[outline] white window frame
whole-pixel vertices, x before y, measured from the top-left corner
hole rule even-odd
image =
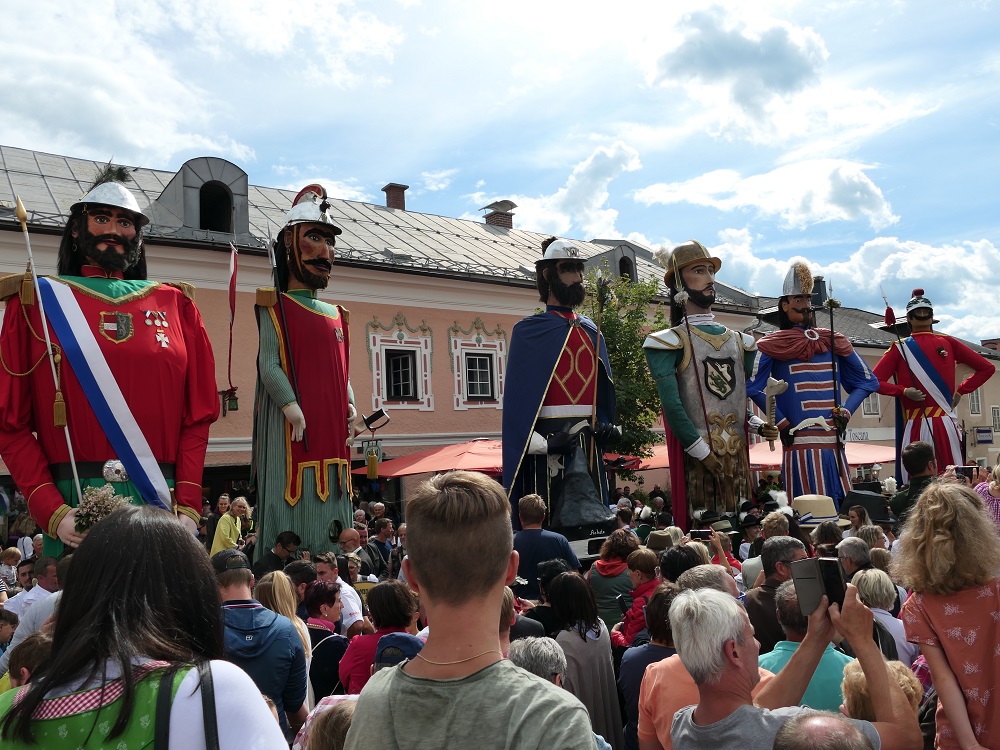
[[[971,415],[982,415],[982,399],[981,388],[978,388],[969,394],[969,407]]]
[[[503,400],[507,347],[506,333],[499,324],[492,330],[488,330],[481,318],[476,318],[469,329],[462,328],[457,320],[448,330],[453,378],[453,407],[456,412],[475,409],[487,409],[502,410]],[[492,399],[469,395],[467,356],[489,355],[491,361]]]
[[[463,373],[465,381],[465,396],[467,400],[475,400],[496,401],[496,370],[494,353],[482,351],[465,351],[463,355]],[[473,387],[478,387],[485,385],[486,393],[472,393]],[[485,381],[473,377],[472,372],[485,374]],[[474,364],[473,360],[480,360]]]
[[[880,401],[878,391],[869,394],[862,403],[862,416],[869,417],[881,417]]]
[[[387,348],[383,351],[386,373],[385,389],[386,393],[386,400],[399,401],[411,401],[419,399],[419,385],[416,375],[417,368],[416,363],[416,351],[412,347],[408,348],[394,349]],[[407,395],[403,396],[394,395],[390,393],[394,379],[393,366],[395,361],[405,362],[407,373],[406,381],[407,389],[413,391]],[[400,378],[401,383],[404,378]]]
[[[994,432],[1000,432],[1000,406],[991,406],[992,418],[992,424]]]
[[[370,367],[373,378],[372,407],[373,411],[383,407],[393,410],[434,411],[434,402],[432,382],[433,332],[424,320],[418,327],[412,327],[400,311],[388,325],[380,323],[377,316],[367,323],[366,328]],[[390,399],[388,393],[387,351],[412,350],[415,369],[416,399]]]

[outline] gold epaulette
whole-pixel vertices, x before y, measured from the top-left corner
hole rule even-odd
[[[179,289],[185,297],[192,301],[195,301],[195,297],[196,287],[190,283],[184,282],[164,282],[169,286]]]
[[[27,274],[12,274],[0,278],[0,300],[6,300],[20,293],[22,282],[27,278]]]
[[[277,303],[277,294],[274,287],[263,287],[256,290],[256,305],[262,307],[274,307]]]
[[[343,322],[345,325],[349,324],[350,312],[349,310],[343,307],[338,305],[342,318]]]

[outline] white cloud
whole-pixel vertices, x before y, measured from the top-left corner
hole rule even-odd
[[[297,192],[307,185],[312,184],[322,185],[327,191],[327,195],[331,198],[372,203],[375,199],[356,179],[341,180],[320,176],[322,172],[313,167],[302,169],[295,167],[286,167],[281,169],[279,173],[286,178],[295,178],[294,180],[275,186],[279,189]]]
[[[480,191],[469,196],[470,200],[481,206],[499,198],[508,198],[517,204],[515,224],[519,228],[562,236],[566,236],[571,230],[577,229],[587,238],[614,238],[619,234],[615,227],[618,211],[606,206],[609,196],[609,185],[620,174],[640,169],[641,165],[637,151],[625,143],[617,142],[609,146],[601,146],[573,169],[565,184],[549,196],[488,196]]]
[[[635,199],[644,205],[687,203],[715,208],[722,211],[749,209],[762,216],[779,218],[786,227],[800,229],[823,222],[867,220],[874,229],[881,229],[898,221],[880,189],[865,173],[871,166],[838,159],[804,161],[779,167],[766,173],[744,177],[734,170],[716,170],[683,182],[654,184],[636,191]]]
[[[829,54],[822,39],[814,30],[779,21],[753,26],[746,19],[735,16],[719,5],[687,16],[680,22],[678,31],[685,36],[682,42],[659,59],[657,82],[669,84],[723,86],[735,104],[752,117],[758,119],[764,117],[766,105],[774,98],[792,95],[817,82],[820,69]]]
[[[905,317],[905,306],[915,288],[921,288],[934,305],[935,315],[940,321],[936,330],[974,341],[1000,336],[1000,312],[996,308],[995,290],[1000,283],[1000,247],[988,240],[950,242],[936,245],[890,237],[880,237],[864,243],[844,260],[823,264],[799,254],[784,260],[764,257],[753,245],[755,239],[747,229],[728,229],[719,233],[720,244],[710,249],[724,261],[719,280],[758,294],[777,296],[791,262],[798,260],[807,262],[815,275],[822,275],[832,287],[833,295],[847,306],[878,312],[884,310],[883,290],[899,319]]]
[[[455,168],[422,172],[421,177],[424,183],[423,188],[428,191],[440,191],[448,188],[451,184],[453,176],[458,173],[459,169]]]

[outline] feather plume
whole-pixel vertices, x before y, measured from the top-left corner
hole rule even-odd
[[[98,173],[90,186],[85,192],[89,192],[98,186],[105,183],[110,182],[128,183],[132,182],[132,178],[131,174],[126,167],[112,164],[110,160]]]
[[[803,263],[798,263],[796,266],[796,272],[798,279],[800,288],[803,294],[811,294],[813,289],[814,283],[812,274],[807,264]]]

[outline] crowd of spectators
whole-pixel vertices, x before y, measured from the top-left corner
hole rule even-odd
[[[496,481],[460,470],[429,479],[408,500],[405,548],[384,506],[341,531],[337,551],[308,557],[294,531],[283,532],[251,560],[242,531],[242,497],[220,509],[212,542],[227,540],[213,555],[168,514],[146,507],[121,508],[91,529],[78,549],[60,560],[5,549],[1,558],[0,667],[7,672],[0,696],[0,745],[14,749],[39,747],[288,748],[303,750],[440,747],[754,750],[758,748],[1000,748],[1000,714],[995,707],[1000,650],[1000,535],[992,511],[1000,474],[975,488],[947,479],[926,482],[907,500],[906,521],[893,529],[873,522],[863,506],[844,508],[846,519],[798,523],[792,508],[758,510],[756,503],[730,519],[696,518],[694,534],[672,526],[668,498],[660,491],[656,509],[630,508],[648,527],[644,542],[623,514],[592,565],[582,564],[564,537],[544,529],[545,502],[528,495],[518,507],[522,530],[512,533],[509,502]],[[801,604],[795,576],[817,556],[835,557],[844,577],[844,601]]]

